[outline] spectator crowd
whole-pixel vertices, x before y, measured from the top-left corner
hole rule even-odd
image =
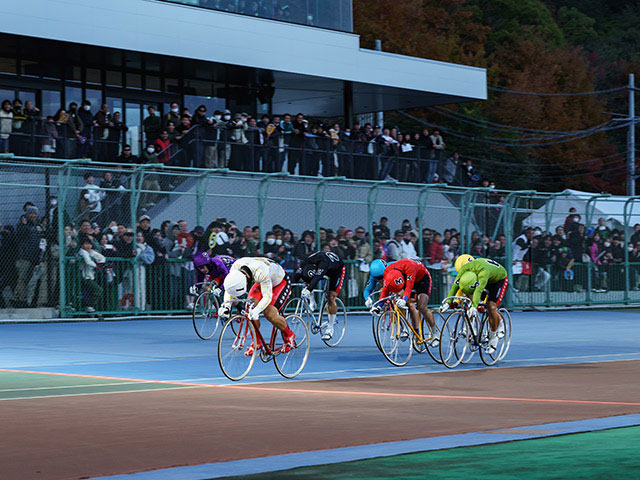
[[[505,262],[505,235],[497,235],[495,239],[473,231],[469,239],[470,251],[465,251],[460,232],[454,228],[438,231],[427,228],[418,229],[418,221],[403,220],[399,229],[391,231],[388,218],[383,217],[368,230],[363,226],[319,229],[319,239],[314,231],[295,232],[281,225],[274,225],[265,233],[262,245],[258,226],[239,226],[232,220],[217,218],[206,226],[189,226],[185,220],[165,220],[154,229],[149,215],[141,214],[134,226],[130,224],[131,215],[118,216],[122,209],[110,210],[108,205],[116,200],[108,196],[118,181],[109,171],[98,184],[92,174],[86,174],[79,200],[86,207],[84,211],[107,215],[81,215],[74,219],[63,211],[64,231],[61,246],[58,228],[59,215],[57,197],[50,197],[45,211],[40,211],[31,201],[26,203],[16,225],[0,226],[0,308],[11,307],[58,306],[59,298],[59,256],[66,257],[65,281],[68,304],[79,311],[125,311],[135,306],[143,310],[172,311],[190,308],[194,300],[188,288],[196,281],[192,259],[200,251],[237,257],[266,256],[292,272],[305,257],[318,250],[331,251],[350,265],[345,295],[349,298],[359,298],[368,278],[368,265],[376,258],[393,261],[405,258],[419,259],[432,271],[435,298],[447,290],[451,281],[455,259],[464,253]],[[625,288],[620,282],[626,247],[633,272],[631,288],[638,290],[640,255],[640,225],[636,225],[627,243],[623,232],[608,227],[603,217],[596,225],[586,226],[574,209],[563,224],[550,233],[538,227],[528,227],[513,241],[512,249],[516,291],[581,291],[588,285],[586,264],[591,264],[592,288],[595,292]],[[618,284],[612,284],[612,276],[617,279]]]
[[[28,100],[24,106],[19,99],[3,101],[0,110],[0,153],[59,158],[91,158],[96,161],[130,164],[162,164],[168,167],[193,167],[198,169],[227,168],[237,171],[270,173],[284,171],[294,174],[326,177],[338,175],[350,178],[375,180],[391,178],[416,183],[442,183],[466,186],[496,186],[475,169],[471,159],[447,154],[445,141],[438,129],[402,133],[397,127],[381,127],[355,122],[352,128],[345,128],[341,123],[306,118],[304,114],[263,115],[258,119],[244,112],[232,114],[230,110],[208,112],[205,105],[198,106],[193,113],[174,102],[170,104],[169,111],[161,115],[154,106],[148,106],[141,127],[145,139],[137,156],[138,146],[125,144],[127,128],[119,111],[111,112],[108,104],[102,104],[96,111],[90,101],[72,102],[52,115],[45,116]]]

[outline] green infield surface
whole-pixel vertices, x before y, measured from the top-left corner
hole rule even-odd
[[[346,479],[377,480],[395,480],[406,479],[453,480],[490,479],[494,480],[531,479],[594,479],[603,480],[640,479],[640,426],[616,429],[479,446],[457,448],[366,460],[303,468],[270,473],[226,478],[254,480],[271,479],[287,480],[292,479],[335,480]]]

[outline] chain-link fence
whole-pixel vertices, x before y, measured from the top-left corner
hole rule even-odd
[[[193,300],[189,290],[196,280],[191,258],[195,252],[205,250],[236,256],[266,255],[292,272],[306,254],[324,248],[338,253],[347,263],[347,278],[341,296],[350,308],[362,308],[369,265],[374,258],[421,257],[434,279],[431,302],[434,306],[445,296],[455,277],[453,262],[462,253],[496,259],[508,268],[511,279],[509,305],[520,309],[535,306],[565,306],[640,303],[640,198],[603,196],[570,191],[560,193],[512,192],[384,181],[353,180],[342,177],[316,178],[291,176],[285,173],[257,174],[212,169],[202,170],[153,164],[138,165],[26,158],[6,156],[0,164],[0,185],[4,194],[0,200],[0,308],[58,307],[62,316],[187,313]]]

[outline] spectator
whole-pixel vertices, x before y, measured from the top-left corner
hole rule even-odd
[[[58,137],[58,131],[53,116],[47,116],[46,120],[43,124],[42,131],[41,130],[42,141],[41,152],[43,157],[50,158],[56,151],[56,144]]]
[[[84,193],[80,201],[85,200],[80,204],[87,207],[81,210],[83,214],[88,212],[93,213],[100,213],[102,210],[102,201],[107,195],[94,183],[95,179],[92,173],[85,173],[84,178],[86,183],[83,187]]]
[[[99,264],[105,264],[106,258],[101,254],[93,249],[93,245],[89,238],[85,238],[82,243],[79,253],[80,258],[82,261],[80,265],[82,281],[82,289],[83,305],[88,313],[92,313],[96,311],[96,304],[101,309],[103,289],[96,280],[96,269]]]
[[[142,163],[139,157],[132,154],[132,149],[130,145],[126,144],[122,147],[122,151],[120,155],[117,159],[118,163],[127,164],[138,164]]]
[[[89,150],[92,142],[93,127],[97,125],[91,112],[91,104],[89,100],[84,100],[82,103],[82,108],[77,114],[79,119],[82,123],[82,128],[78,137],[78,145],[77,156],[83,158],[87,158],[89,154]]]
[[[0,110],[0,153],[9,153],[9,139],[12,132],[13,126],[13,113],[11,107],[11,102],[8,100],[3,100]]]
[[[412,234],[411,230],[404,230],[403,237],[401,243],[401,258],[410,259],[415,259],[419,257],[414,246],[414,241],[412,241]]]
[[[109,136],[110,129],[114,127],[114,123],[112,122],[108,104],[104,103],[94,117],[94,121],[96,125],[95,134],[95,157],[97,161],[108,161],[108,152],[107,143]]]
[[[152,264],[154,262],[155,258],[153,249],[146,243],[145,238],[142,232],[138,232],[136,238],[136,256],[140,261],[136,264],[137,286],[138,286],[135,297],[136,298],[135,305],[142,310],[146,310],[147,306],[146,277],[147,277],[146,272],[147,266]]]
[[[107,146],[107,161],[114,161],[118,155],[118,149],[124,134],[128,129],[122,121],[120,112],[114,112],[111,119],[112,126],[108,129]]]
[[[231,156],[229,167],[233,170],[238,170],[243,171],[247,170],[249,154],[247,147],[248,140],[245,133],[248,128],[246,121],[243,118],[242,114],[236,114],[232,123],[231,130],[231,137],[230,139],[232,143]]]
[[[399,260],[407,257],[403,257],[403,243],[404,233],[400,230],[396,230],[394,234],[394,238],[387,243],[388,251],[388,260],[391,262]]]
[[[17,275],[16,286],[14,291],[13,300],[14,306],[21,307],[30,306],[30,302],[35,294],[35,288],[37,280],[32,280],[36,265],[39,265],[44,251],[46,247],[46,241],[42,238],[42,234],[38,219],[38,209],[34,206],[28,206],[16,228],[17,257],[15,264]]]
[[[143,121],[143,127],[145,135],[145,139],[147,144],[152,144],[160,135],[162,126],[161,125],[162,122],[159,116],[156,115],[156,108],[151,105],[147,107],[148,115]]]
[[[435,265],[439,264],[442,260],[444,252],[444,247],[442,243],[442,237],[440,233],[436,232],[433,237],[433,241],[429,245],[429,265]]]
[[[576,208],[572,207],[569,209],[569,213],[565,219],[564,226],[564,230],[567,231],[568,229],[569,224],[571,224],[574,220],[574,216],[576,213]]]
[[[169,111],[164,115],[163,120],[163,127],[167,129],[169,124],[173,122],[174,126],[180,124],[180,110],[178,102],[171,102]]]
[[[156,149],[157,161],[163,164],[168,165],[171,157],[170,148],[171,143],[169,139],[169,134],[167,130],[163,130],[159,138],[155,140],[154,146]]]

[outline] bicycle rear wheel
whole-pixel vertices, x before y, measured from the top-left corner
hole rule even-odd
[[[307,361],[310,349],[310,337],[308,327],[306,323],[302,317],[298,315],[290,315],[285,317],[290,329],[294,332],[295,336],[296,347],[286,353],[274,353],[274,363],[277,370],[282,376],[289,379],[297,376],[303,369]]]
[[[413,351],[413,335],[410,329],[399,316],[394,317],[395,313],[393,310],[387,310],[378,318],[377,329],[377,333],[381,352],[390,363],[396,366],[405,366],[409,361]]]
[[[224,375],[231,380],[238,381],[244,378],[250,371],[256,358],[257,348],[254,347],[252,355],[245,355],[246,351],[256,337],[255,329],[252,322],[242,315],[237,315],[228,320],[222,329],[218,343],[218,356],[219,364]]]
[[[218,312],[219,304],[217,298],[210,291],[205,291],[200,294],[194,303],[192,314],[192,320],[195,331],[199,338],[206,340],[211,339],[215,334],[219,326],[220,320],[218,316]]]
[[[282,312],[282,316],[295,315],[300,316],[304,321],[308,328],[311,334],[316,334],[319,330],[319,326],[314,331],[314,318],[310,311],[306,307],[306,302],[304,302],[302,298],[296,297],[289,300],[285,306]]]
[[[465,320],[463,312],[452,312],[447,318],[444,324],[440,341],[439,351],[442,363],[448,368],[455,368],[460,364],[468,348],[469,338],[468,326]]]
[[[337,309],[336,318],[333,327],[333,335],[328,339],[322,339],[325,344],[330,347],[336,347],[342,340],[345,334],[347,322],[347,314],[345,306],[341,299],[336,298]],[[325,303],[322,310],[321,321],[321,333],[323,336],[328,326],[329,319],[328,318],[328,304]]]
[[[504,342],[503,342],[499,357],[499,361],[503,360],[506,356],[510,348],[512,332],[512,325],[510,313],[506,308],[500,308],[499,312],[501,316],[501,323],[498,329],[498,336],[501,337],[501,329],[504,325],[504,331],[502,332],[504,335]]]

